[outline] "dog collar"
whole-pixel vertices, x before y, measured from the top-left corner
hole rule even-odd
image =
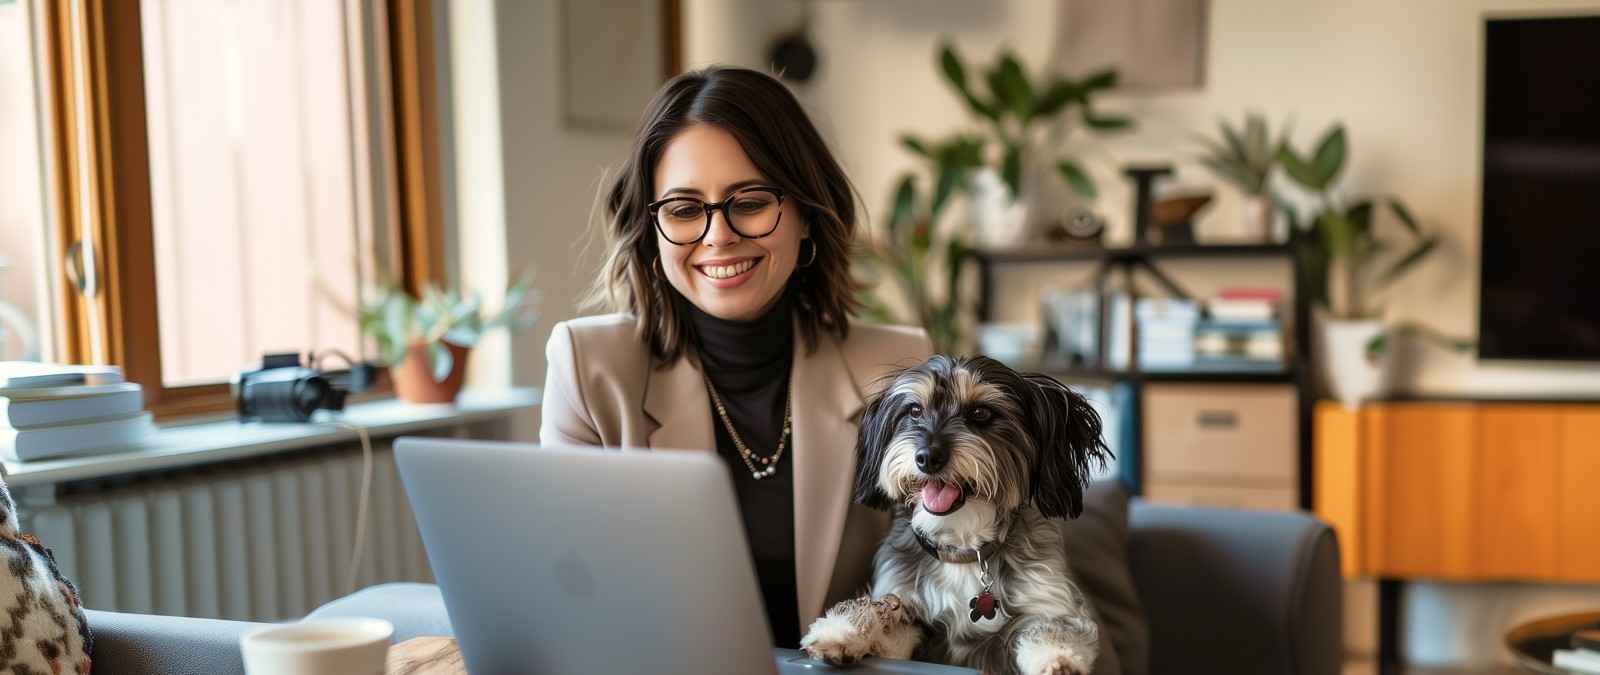
[[[976,548],[934,544],[914,528],[910,528],[915,540],[927,554],[946,563],[959,564],[969,564],[978,562],[980,558],[988,560],[992,560],[1000,545],[1000,540],[992,540],[984,543]]]

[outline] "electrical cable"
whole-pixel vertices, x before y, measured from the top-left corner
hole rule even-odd
[[[371,485],[373,470],[373,450],[369,433],[364,427],[343,421],[335,421],[325,423],[357,432],[362,447],[363,465],[355,527],[355,537],[353,542],[346,587],[349,594],[356,590],[357,579],[360,567],[360,562],[365,546]]]

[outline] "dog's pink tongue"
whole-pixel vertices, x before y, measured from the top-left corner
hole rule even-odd
[[[948,511],[961,495],[961,489],[956,485],[935,479],[926,482],[922,489],[922,498],[924,506],[929,512],[938,514]]]

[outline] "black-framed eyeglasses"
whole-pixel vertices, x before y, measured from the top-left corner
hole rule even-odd
[[[747,187],[735,191],[720,202],[709,203],[697,198],[682,196],[670,197],[650,203],[647,207],[659,233],[668,241],[677,245],[689,245],[701,241],[709,231],[713,213],[720,210],[732,230],[745,239],[758,239],[769,235],[775,231],[781,219],[784,195],[781,190],[771,187]]]

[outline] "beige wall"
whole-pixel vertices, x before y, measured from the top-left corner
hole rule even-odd
[[[598,247],[585,247],[587,226],[605,168],[621,162],[629,139],[629,133],[571,130],[562,123],[559,3],[554,0],[466,0],[450,3],[453,80],[456,215],[462,279],[491,298],[503,288],[507,277],[532,268],[540,297],[540,322],[534,329],[511,338],[506,352],[500,338],[490,339],[476,355],[471,373],[474,384],[544,385],[544,346],[553,323],[579,315],[578,298],[594,277],[599,263]],[[538,436],[536,415],[514,424],[516,438],[530,441]],[[483,78],[484,69],[496,69],[496,77]]]
[[[1267,0],[1213,0],[1211,7],[1205,87],[1195,92],[1109,97],[1106,105],[1138,115],[1140,131],[1113,141],[1080,145],[1103,189],[1099,207],[1112,219],[1112,237],[1126,238],[1129,191],[1115,169],[1132,160],[1181,160],[1194,152],[1188,133],[1211,130],[1218,115],[1237,118],[1249,109],[1294,122],[1295,140],[1304,147],[1334,120],[1345,122],[1353,145],[1346,186],[1352,192],[1400,194],[1425,223],[1447,235],[1445,251],[1393,293],[1390,317],[1420,319],[1449,332],[1472,335],[1476,331],[1482,18],[1485,14],[1600,10],[1600,2],[1544,0],[1348,0],[1320,3]],[[803,97],[874,213],[885,209],[895,175],[912,164],[893,139],[904,130],[936,135],[972,124],[936,73],[933,53],[940,36],[951,35],[970,60],[988,60],[1001,45],[1012,45],[1027,64],[1047,63],[1056,31],[1054,4],[1042,1],[878,0],[815,3],[814,35],[824,62]],[[1423,392],[1542,396],[1600,394],[1600,366],[1480,363],[1473,358],[1422,348],[1401,386]],[[769,36],[794,24],[797,3],[687,0],[685,25],[690,65],[718,62],[761,67]],[[1230,269],[1184,275],[1201,292],[1225,284],[1270,282],[1272,270]],[[1226,237],[1239,217],[1238,196],[1226,190],[1201,226],[1201,236]],[[1041,272],[1003,276],[1006,290],[1027,299],[1035,287],[1083,273]],[[1000,318],[1027,318],[1036,312],[1030,301],[1001,308]],[[1198,184],[1214,182],[1201,169],[1180,163],[1180,179]]]

